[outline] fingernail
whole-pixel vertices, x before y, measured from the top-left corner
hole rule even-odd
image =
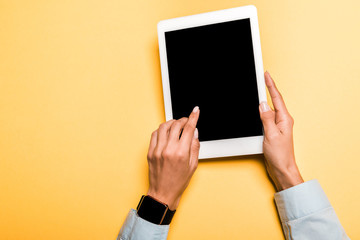
[[[261,102],[260,106],[261,104],[261,108],[262,112],[266,112],[270,110],[270,108],[268,104],[266,103],[268,102],[263,101],[265,102]]]
[[[197,139],[198,139],[198,134],[199,136],[198,131],[198,129],[196,128],[194,132],[194,138]]]
[[[199,111],[199,107],[197,105],[195,108],[194,106],[193,112],[196,113]]]

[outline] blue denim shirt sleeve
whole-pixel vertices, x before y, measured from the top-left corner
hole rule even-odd
[[[326,195],[317,180],[311,180],[280,192],[275,193],[275,200],[280,217],[285,237],[288,240],[306,239],[327,240],[345,240],[349,239],[344,230],[337,216]],[[159,225],[153,224],[141,218],[137,215],[136,211],[132,209],[129,213],[118,236],[117,240],[166,240],[170,225]]]
[[[305,239],[332,240],[349,239],[344,230],[338,218],[325,193],[317,180],[311,180],[306,182],[285,190],[275,193],[275,200],[280,217],[284,233],[286,239]]]
[[[117,240],[166,240],[168,233],[169,229],[169,225],[157,225],[149,222],[143,219],[138,216],[136,210],[131,209],[123,225],[117,238]]]

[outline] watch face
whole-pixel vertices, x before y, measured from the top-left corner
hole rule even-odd
[[[144,196],[139,204],[137,211],[138,215],[142,218],[146,220],[155,224],[160,224],[167,210],[167,206],[155,200],[148,196]]]

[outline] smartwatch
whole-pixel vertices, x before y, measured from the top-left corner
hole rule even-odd
[[[163,203],[148,195],[143,195],[137,207],[137,213],[139,217],[152,223],[160,225],[169,225],[176,211],[177,210],[171,211],[168,206],[168,205]]]

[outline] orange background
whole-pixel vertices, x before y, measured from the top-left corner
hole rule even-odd
[[[297,161],[305,180],[316,178],[320,181],[349,236],[353,239],[359,238],[360,166],[358,154],[360,130],[359,122],[360,62],[360,2],[355,0],[333,1],[281,1],[189,0],[153,1],[141,0],[128,1],[118,0],[88,1],[19,0],[9,1],[0,0],[0,239],[115,239],[130,208],[135,208],[141,196],[147,189],[147,169],[146,154],[151,132],[165,119],[163,106],[156,23],[160,20],[251,4],[258,8],[264,66],[273,76],[295,120],[294,137]],[[202,162],[182,200],[170,229],[169,239],[282,239],[283,235],[273,200],[274,189],[266,175],[261,156],[249,156]]]

